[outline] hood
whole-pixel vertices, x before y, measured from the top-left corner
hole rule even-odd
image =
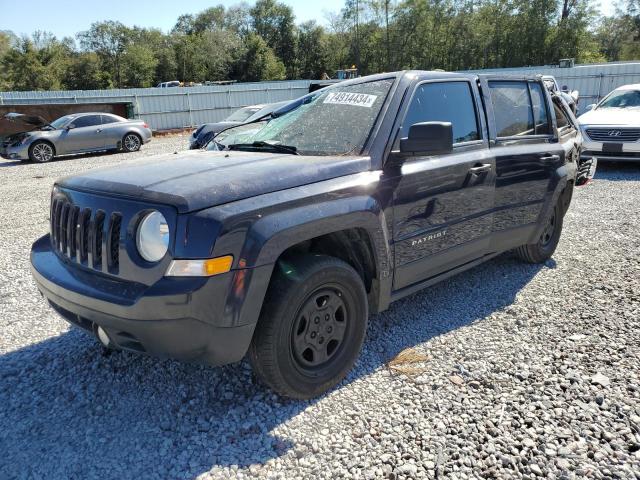
[[[45,119],[39,116],[33,116],[12,112],[4,115],[4,119],[17,123],[21,123],[28,126],[37,127],[47,126],[50,124]]]
[[[626,108],[608,108],[591,110],[581,115],[579,118],[580,123],[586,126],[604,125],[605,126],[631,126],[640,127],[640,107],[628,107]]]
[[[7,146],[12,145],[16,145],[22,142],[25,138],[29,137],[33,134],[29,132],[18,132],[5,137],[0,139],[0,143]]]
[[[356,157],[302,156],[261,152],[225,151],[188,151],[183,153],[158,156],[126,166],[121,165],[91,171],[82,175],[64,178],[57,183],[60,187],[101,194],[112,195],[156,203],[174,205],[180,214],[260,195],[370,170],[370,161],[369,157]]]
[[[200,129],[196,130],[198,136],[204,135],[202,134],[212,133],[216,134],[225,129],[234,126],[241,124],[238,122],[229,122],[224,121],[220,122],[204,124]]]

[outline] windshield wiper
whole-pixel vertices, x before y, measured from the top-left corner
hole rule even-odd
[[[245,148],[256,149],[268,149],[273,151],[295,155],[299,155],[295,146],[284,145],[275,143],[271,143],[263,141],[255,141],[252,143],[243,143],[231,144],[226,147],[230,150],[241,150]]]

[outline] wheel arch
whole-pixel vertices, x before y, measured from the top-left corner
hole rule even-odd
[[[284,211],[279,214],[268,216],[256,222],[248,232],[243,251],[239,258],[247,266],[273,265],[270,282],[279,263],[300,254],[320,254],[339,258],[353,267],[360,275],[367,291],[370,311],[377,312],[386,309],[389,303],[392,277],[390,273],[392,258],[388,233],[384,213],[377,208],[377,204],[361,197],[361,207],[367,206],[375,208],[363,208],[354,210],[354,197],[337,202],[345,205],[331,205],[331,214],[320,206],[305,208],[303,212]]]
[[[50,145],[53,148],[54,156],[57,154],[57,149],[56,145],[51,139],[47,138],[37,138],[32,141],[29,146],[29,151],[38,143],[46,143]]]

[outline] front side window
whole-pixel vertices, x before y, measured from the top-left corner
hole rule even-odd
[[[59,129],[65,126],[73,117],[71,116],[64,116],[57,119],[49,124],[55,129]]]
[[[489,85],[498,137],[506,137],[528,135],[535,134],[533,111],[530,100],[527,82],[515,81],[490,81]]]
[[[101,115],[86,115],[75,119],[72,123],[76,128],[87,127],[93,126],[101,124]]]
[[[461,81],[459,82],[448,82],[426,83],[418,86],[414,95],[401,129],[401,138],[407,137],[409,128],[416,123],[435,121],[440,122],[450,122],[452,126],[454,143],[461,143],[480,139],[475,106],[469,82]]]
[[[612,108],[625,108],[640,107],[640,91],[636,90],[620,90],[613,92],[607,97],[596,107],[597,109]]]
[[[247,124],[225,130],[211,142],[209,149],[224,147],[249,150],[260,147],[277,146],[286,146],[302,155],[340,155],[357,154],[363,149],[393,83],[393,78],[341,86],[341,84],[314,92],[292,103],[286,113],[281,113],[269,121]]]

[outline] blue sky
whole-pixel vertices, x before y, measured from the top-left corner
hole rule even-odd
[[[89,27],[92,22],[104,20],[118,20],[129,26],[137,25],[147,27],[155,27],[167,31],[173,26],[177,17],[183,13],[195,13],[214,5],[223,4],[227,6],[238,4],[239,0],[84,0],[0,0],[0,30],[11,30],[19,34],[29,34],[36,30],[50,31],[59,37],[70,36]],[[293,7],[296,17],[297,23],[312,19],[325,24],[327,12],[338,12],[345,0],[284,0],[285,3]],[[613,0],[601,0],[600,5],[604,14],[612,14],[614,10]]]
[[[129,26],[155,27],[167,31],[171,29],[179,15],[185,13],[196,13],[209,7],[221,4],[228,6],[239,4],[238,0],[67,0],[0,0],[0,30],[11,30],[18,34],[31,33],[36,30],[50,31],[59,37],[72,36],[79,31],[88,29],[92,22],[104,20],[118,20]],[[285,0],[283,3],[293,6],[297,23],[313,19],[324,24],[326,13],[340,11],[345,0]],[[251,0],[246,3],[253,4],[255,0]]]

